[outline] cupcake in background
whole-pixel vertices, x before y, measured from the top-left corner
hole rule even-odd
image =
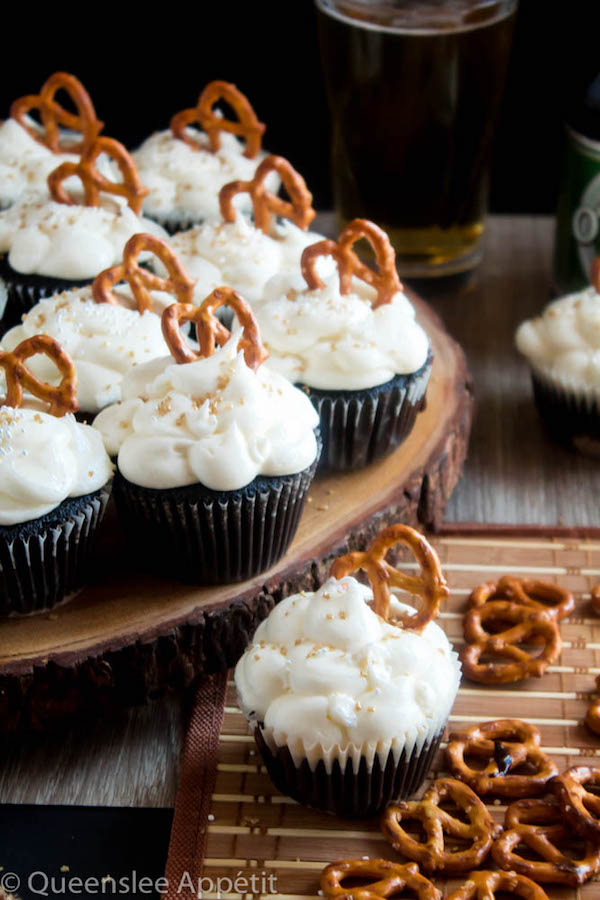
[[[213,81],[204,88],[195,107],[178,112],[171,120],[170,129],[154,133],[132,154],[149,192],[144,204],[144,213],[157,221],[172,234],[202,222],[219,220],[218,192],[224,185],[237,179],[252,180],[257,166],[266,155],[260,148],[265,127],[257,118],[247,98],[232,84],[222,81]],[[213,107],[223,100],[230,106],[236,118],[228,120]],[[271,175],[268,186],[275,191],[278,183],[276,175]]]
[[[102,131],[103,123],[97,118],[92,101],[82,84],[75,76],[62,72],[57,72],[48,78],[37,95],[28,95],[15,100],[11,106],[10,117],[0,124],[0,208],[8,208],[27,192],[47,193],[47,177],[62,162],[76,162],[86,140],[92,140]],[[59,104],[55,96],[61,92],[66,92],[77,113],[70,112]],[[31,116],[32,111],[39,113],[40,123],[36,122]]]
[[[590,455],[600,455],[600,257],[593,262],[590,287],[552,301],[537,318],[523,322],[516,331],[516,346],[529,362],[536,405],[546,426],[555,439]]]
[[[330,577],[317,592],[300,592],[281,601],[258,628],[252,642],[236,666],[235,679],[240,707],[251,727],[269,774],[278,789],[301,803],[345,817],[376,815],[391,801],[413,795],[427,775],[455,699],[460,680],[460,662],[442,630],[433,620],[448,592],[437,555],[424,538],[406,525],[393,525],[381,532],[367,552],[354,552],[335,560]],[[385,562],[386,552],[398,542],[409,546],[422,572],[409,577]],[[390,587],[421,595],[421,608],[417,611],[391,594]],[[366,569],[372,586],[364,585],[351,575],[360,568]]]
[[[94,421],[110,455],[117,458],[114,494],[126,533],[137,540],[144,560],[170,576],[200,584],[229,583],[244,580],[269,568],[282,556],[294,536],[319,456],[318,418],[307,396],[262,364],[267,356],[250,306],[229,287],[213,292],[198,308],[190,303],[175,303],[163,312],[163,331],[171,355],[134,367],[122,381],[122,403],[105,408]],[[214,314],[223,304],[230,307],[242,326],[230,333]],[[181,322],[196,322],[199,351],[192,349],[180,331]]]
[[[165,232],[155,223],[140,217],[142,199],[146,193],[128,153],[120,143],[108,137],[98,137],[88,144],[76,163],[66,162],[55,168],[48,178],[49,198],[33,194],[22,197],[20,201],[0,214],[0,255],[0,288],[6,297],[2,323],[2,331],[19,322],[22,315],[44,297],[89,284],[100,271],[121,261],[125,243],[134,234],[148,231],[164,238]],[[99,171],[97,164],[99,157],[108,158],[119,168],[122,180],[116,181]],[[81,182],[82,191],[72,195],[65,187],[76,178]]]
[[[99,274],[90,286],[62,292],[41,300],[24,316],[21,323],[8,331],[0,342],[0,348],[11,351],[26,338],[42,332],[58,341],[71,358],[76,368],[78,381],[78,397],[81,415],[93,417],[105,407],[120,401],[123,376],[134,366],[168,354],[168,349],[162,333],[160,314],[172,301],[172,292],[177,281],[180,294],[188,302],[192,302],[194,283],[185,272],[167,243],[154,235],[138,234],[130,238],[123,251],[123,261]],[[32,358],[30,369],[41,380],[54,384],[59,376],[51,359],[43,355]],[[160,259],[167,272],[167,277],[160,277],[138,265],[140,255],[147,259],[149,254]]]
[[[57,342],[45,335],[36,335],[20,343],[11,353],[0,351],[0,376],[4,376],[5,397],[0,406],[0,614],[25,613],[51,608],[79,588],[85,581],[87,563],[95,535],[108,501],[113,468],[97,431],[76,421],[73,414],[78,408],[76,396],[77,377],[73,363]],[[38,381],[28,367],[28,360],[37,354],[46,354],[60,371],[61,381],[55,387]]]
[[[264,287],[264,299],[254,307],[270,358],[270,366],[306,392],[319,412],[323,442],[322,467],[334,470],[358,469],[393,451],[407,438],[424,403],[433,358],[427,334],[415,319],[414,309],[402,289],[395,266],[395,255],[387,234],[371,222],[357,218],[344,229],[338,241],[324,240],[303,250],[300,273],[289,272],[275,277]],[[354,242],[366,237],[374,250],[377,269],[371,269],[359,260],[353,249]],[[321,276],[317,267],[324,258],[333,259],[337,267],[330,276]]]

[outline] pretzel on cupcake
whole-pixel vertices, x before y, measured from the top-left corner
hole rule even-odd
[[[249,101],[233,84],[223,81],[213,81],[204,88],[195,107],[183,110],[174,115],[170,124],[173,135],[186,143],[195,150],[203,149],[187,130],[189,125],[198,124],[207,133],[211,152],[215,153],[220,149],[221,143],[220,133],[225,131],[244,138],[246,142],[245,156],[251,159],[256,157],[260,151],[262,136],[265,130],[265,125],[259,121]],[[230,120],[218,115],[214,111],[214,105],[222,100],[229,104],[237,116],[237,120]]]
[[[23,404],[24,390],[49,405],[48,413],[58,417],[75,412],[80,408],[77,399],[77,373],[72,360],[57,341],[47,335],[39,334],[26,339],[9,352],[0,350],[0,369],[4,369],[6,384],[6,395],[0,404],[19,409]],[[60,383],[56,386],[40,381],[25,364],[27,359],[38,354],[46,355],[56,366],[62,377]]]

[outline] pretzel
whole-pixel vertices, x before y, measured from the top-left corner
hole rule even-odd
[[[375,539],[368,550],[351,552],[334,560],[330,576],[338,579],[362,569],[367,573],[373,592],[374,610],[384,621],[389,621],[391,592],[390,586],[396,587],[422,598],[422,604],[417,614],[401,613],[392,622],[407,629],[421,631],[437,616],[442,602],[448,597],[449,593],[437,554],[425,538],[411,527],[399,523],[385,528]],[[385,557],[390,548],[401,543],[410,549],[420,566],[421,576],[406,575],[386,562]]]
[[[543,889],[527,877],[512,872],[490,871],[474,871],[469,874],[468,880],[459,888],[447,896],[447,900],[494,900],[496,891],[512,893],[526,900],[548,900],[548,896]]]
[[[591,701],[586,714],[585,721],[586,726],[592,731],[600,736],[600,695],[597,694]],[[600,690],[600,674],[596,679],[596,687],[599,692]]]
[[[490,601],[505,600],[545,612],[559,620],[568,616],[575,607],[575,600],[573,594],[566,589],[552,583],[527,579],[522,579],[511,576],[505,576],[496,582],[486,582],[475,588],[470,595],[468,602],[470,608],[479,607]]]
[[[597,584],[592,587],[590,594],[591,600],[591,605],[594,612],[598,615],[600,615],[600,584]]]
[[[186,143],[195,150],[203,149],[200,145],[186,130],[188,125],[198,123],[207,134],[211,152],[216,153],[221,147],[220,131],[225,131],[244,138],[246,142],[244,156],[251,159],[255,158],[261,150],[261,140],[266,126],[259,121],[249,101],[233,84],[223,81],[213,81],[204,88],[195,107],[181,111],[173,116],[170,125],[173,135]],[[224,100],[233,108],[238,120],[231,120],[215,115],[213,108],[219,100]]]
[[[481,723],[463,731],[450,734],[446,751],[447,762],[452,773],[467,784],[480,796],[492,795],[514,798],[529,797],[543,793],[549,780],[555,776],[558,770],[554,763],[540,748],[541,739],[539,731],[533,725],[517,719],[505,719]],[[466,762],[469,756],[490,760],[483,769],[474,769]],[[527,774],[510,774],[514,770],[525,765],[534,770]]]
[[[352,898],[352,900],[374,900],[395,896],[405,889],[414,892],[419,900],[441,900],[442,894],[426,877],[420,874],[418,866],[414,863],[401,865],[384,859],[355,859],[341,861],[330,864],[322,871],[320,879],[320,888],[323,895],[328,898]],[[346,879],[353,881],[359,879],[373,879],[357,887],[347,887],[342,883]]]
[[[0,367],[5,371],[6,385],[6,395],[1,405],[18,408],[23,405],[24,389],[39,399],[49,404],[49,413],[57,417],[76,412],[79,408],[76,395],[77,383],[77,374],[73,362],[57,341],[47,335],[39,334],[20,342],[11,352],[0,350]],[[38,354],[44,354],[53,361],[62,376],[59,386],[53,386],[38,379],[25,364],[26,359]]]
[[[233,200],[236,194],[247,192],[252,199],[255,226],[266,234],[269,232],[272,214],[292,220],[301,230],[306,230],[316,214],[312,206],[312,196],[303,178],[286,159],[280,156],[270,155],[259,164],[252,179],[248,181],[237,180],[224,185],[219,192],[219,200],[221,213],[225,222],[235,222],[236,212]],[[277,172],[291,200],[286,201],[269,191],[265,185],[266,176],[273,171]]]
[[[384,231],[371,221],[357,218],[350,222],[341,233],[337,242],[326,239],[309,246],[302,252],[301,265],[302,274],[310,290],[322,289],[324,285],[317,273],[316,262],[319,256],[331,255],[337,263],[340,283],[340,293],[344,295],[350,293],[352,286],[352,277],[356,276],[375,288],[377,292],[376,298],[372,305],[374,309],[391,302],[395,294],[402,290],[395,263],[395,253],[388,236]],[[363,263],[354,252],[352,245],[361,238],[366,238],[371,245],[375,254],[377,272]]]
[[[125,244],[122,263],[105,270],[96,277],[92,286],[92,294],[97,303],[122,304],[122,299],[112,291],[114,285],[124,280],[128,281],[140,315],[153,307],[151,291],[162,291],[174,294],[180,303],[192,303],[195,280],[191,279],[183,266],[167,242],[153,235],[142,233],[132,236]],[[151,252],[160,259],[167,270],[169,277],[161,277],[138,265],[138,257],[142,251]]]
[[[513,871],[532,878],[536,883],[540,881],[578,886],[589,880],[600,867],[600,847],[586,841],[583,858],[575,859],[565,855],[557,845],[566,845],[572,837],[570,830],[565,826],[559,805],[555,800],[522,799],[508,807],[505,817],[505,831],[492,846],[492,858],[500,868]],[[515,851],[521,845],[534,852],[541,860],[524,858]]]
[[[10,109],[10,114],[29,135],[55,153],[70,151],[75,152],[84,150],[102,130],[104,123],[97,119],[91,98],[79,80],[74,76],[64,72],[56,72],[48,78],[37,95],[26,95],[14,101]],[[61,145],[60,125],[82,134],[81,141]],[[56,102],[55,97],[59,90],[65,90],[77,110],[76,114],[71,113]],[[27,121],[26,115],[33,109],[38,109],[44,131],[41,133]]]
[[[231,336],[231,332],[212,314],[222,306],[227,306],[232,309],[243,329],[237,348],[243,350],[245,360],[248,367],[256,371],[269,355],[262,343],[258,323],[250,306],[241,295],[229,287],[218,287],[198,307],[190,303],[175,303],[165,309],[162,315],[162,329],[165,340],[176,362],[182,364],[211,356],[215,351],[216,345],[222,346]],[[194,322],[200,351],[196,352],[188,345],[179,328],[180,324],[186,322]]]
[[[529,607],[505,601],[489,601],[482,606],[474,608],[466,615],[463,625],[466,644],[460,654],[464,676],[473,681],[492,684],[513,683],[529,677],[541,677],[549,665],[558,658],[562,645],[558,626],[548,612],[542,612]],[[511,627],[494,634],[484,630],[483,624],[489,621],[498,621],[510,623]],[[544,643],[540,655],[535,656],[516,645],[526,641],[531,644]],[[511,661],[503,663],[498,662],[480,663],[480,657],[485,654],[491,654]]]
[[[123,196],[134,213],[140,214],[144,197],[148,194],[148,189],[143,186],[132,157],[121,143],[111,138],[101,136],[96,138],[85,147],[78,162],[64,162],[48,175],[48,187],[53,201],[71,205],[75,202],[64,188],[63,181],[69,177],[76,176],[80,179],[84,190],[85,206],[99,206],[101,192]],[[112,181],[100,173],[96,166],[97,159],[103,153],[112,158],[117,164],[122,176],[122,182]]]
[[[442,872],[446,874],[462,873],[480,864],[489,853],[493,839],[501,829],[493,820],[485,805],[467,785],[453,778],[443,778],[433,782],[420,801],[401,802],[388,806],[381,819],[381,828],[385,837],[400,854],[415,861],[429,873]],[[402,821],[418,820],[426,836],[425,842],[421,842],[402,827]],[[463,842],[468,842],[470,847],[453,852],[445,849],[444,833]],[[440,807],[450,800],[468,817],[468,824]]]
[[[600,843],[600,796],[586,790],[585,785],[589,784],[600,785],[600,767],[578,766],[570,769],[553,779],[551,787],[558,800],[563,815],[567,822],[579,835],[596,843]]]

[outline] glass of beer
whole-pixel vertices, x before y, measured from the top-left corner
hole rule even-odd
[[[316,0],[322,60],[331,114],[332,136],[332,168],[334,203],[341,228],[354,217],[369,217],[387,231],[397,252],[399,272],[404,276],[425,277],[456,274],[474,268],[481,258],[491,150],[508,64],[517,0]]]

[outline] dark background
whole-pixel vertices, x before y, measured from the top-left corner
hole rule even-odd
[[[289,158],[305,177],[319,208],[330,207],[327,105],[323,90],[313,0],[281,0],[277,2],[202,2],[190,4],[65,6],[44,12],[26,3],[4,11],[3,52],[0,61],[0,118],[5,116],[13,98],[37,91],[47,76],[59,68],[75,73],[92,95],[99,117],[106,122],[105,133],[133,147],[155,129],[166,128],[174,111],[194,105],[201,88],[212,79],[232,80],[248,96],[261,120],[267,124],[266,147]],[[521,0],[505,100],[497,135],[491,198],[492,209],[501,212],[553,212],[560,169],[564,112],[571,94],[600,68],[600,0]]]

